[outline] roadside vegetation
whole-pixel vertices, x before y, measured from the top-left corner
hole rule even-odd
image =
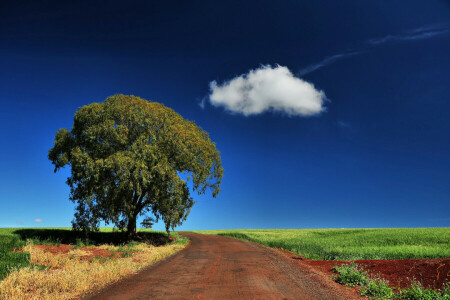
[[[439,300],[450,299],[450,284],[447,282],[441,290],[426,289],[420,283],[414,282],[408,289],[401,289],[394,291],[394,289],[389,286],[389,282],[376,276],[370,276],[368,272],[361,266],[354,263],[334,267],[334,271],[338,274],[336,277],[337,282],[351,287],[360,286],[361,288],[360,295],[376,299],[397,299],[420,300]]]
[[[99,289],[111,283],[131,274],[156,261],[173,254],[186,246],[189,241],[185,238],[179,238],[174,241],[169,239],[165,232],[158,232],[147,230],[138,231],[139,240],[127,242],[125,237],[119,232],[114,232],[109,228],[104,228],[89,238],[84,237],[68,228],[50,229],[0,229],[0,299],[73,299]],[[176,233],[172,233],[172,237],[179,237]]]
[[[0,229],[0,233],[4,233],[0,237],[0,280],[5,277],[8,273],[11,267],[24,267],[30,265],[30,255],[27,253],[21,253],[13,252],[14,249],[18,249],[25,246],[25,242],[18,237],[10,234],[4,230]]]
[[[213,234],[232,237],[254,242],[270,247],[284,249],[311,259],[322,260],[351,260],[374,259],[393,259],[446,258],[450,257],[450,228],[388,228],[384,229],[294,229],[272,230],[226,230],[204,231],[195,231],[196,233]]]

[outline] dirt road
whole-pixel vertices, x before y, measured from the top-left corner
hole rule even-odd
[[[85,299],[322,299],[359,299],[354,293],[337,284],[327,277],[306,265],[297,264],[277,251],[255,244],[231,238],[217,236],[182,233],[191,239],[190,245],[177,254],[162,261]]]

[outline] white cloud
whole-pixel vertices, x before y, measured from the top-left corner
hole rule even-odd
[[[38,223],[42,223],[44,221],[42,219],[36,218],[38,219],[34,219],[34,222]]]
[[[231,112],[243,114],[245,116],[258,114],[268,111],[273,111],[282,112],[290,115],[309,116],[318,114],[324,110],[324,102],[326,98],[324,92],[316,89],[312,84],[294,76],[287,67],[279,66],[273,67],[266,65],[234,78],[220,85],[215,81],[210,82],[210,93],[209,97],[210,103],[214,106],[221,106]]]

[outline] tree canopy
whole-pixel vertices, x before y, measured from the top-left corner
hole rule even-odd
[[[73,225],[74,229],[97,230],[101,220],[113,224],[120,229],[127,229],[129,236],[136,236],[136,221],[138,216],[144,216],[143,224],[148,226],[160,219],[164,221],[167,232],[183,222],[188,215],[194,203],[190,190],[203,194],[209,188],[215,198],[219,192],[223,171],[219,152],[207,133],[193,122],[186,120],[176,112],[159,103],[147,101],[135,96],[115,95],[107,98],[103,103],[94,103],[81,107],[75,114],[72,130],[60,129],[56,132],[53,146],[49,151],[48,157],[55,167],[55,172],[68,164],[71,168],[71,175],[67,180],[70,190],[70,200],[77,204]],[[186,181],[191,181],[191,190]]]

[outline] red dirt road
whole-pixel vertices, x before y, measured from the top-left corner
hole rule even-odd
[[[306,264],[302,265],[295,262],[277,251],[252,243],[226,237],[183,233],[191,239],[190,245],[178,253],[132,276],[118,282],[102,290],[98,293],[85,299],[322,299],[360,299],[354,291],[348,290],[334,282],[326,276],[316,271]]]

